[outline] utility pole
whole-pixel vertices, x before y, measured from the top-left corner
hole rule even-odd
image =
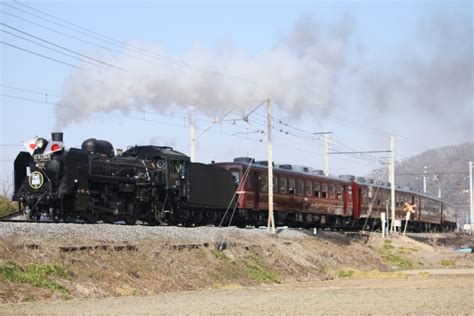
[[[332,132],[329,132],[325,130],[326,131],[320,132],[316,132],[312,134],[315,135],[324,135],[323,138],[324,150],[323,148],[324,154],[324,169],[323,171],[325,176],[329,176],[329,134],[332,134]]]
[[[395,145],[394,136],[390,137],[390,163],[389,167],[390,171],[391,195],[391,225],[391,229],[392,233],[395,232]]]
[[[427,166],[424,166],[423,184],[423,193],[426,194],[427,192],[427,181],[426,183],[427,177]]]
[[[272,146],[272,106],[271,101],[269,98],[267,101],[267,113],[268,129],[267,133],[268,139],[268,147],[267,145],[268,153],[268,182],[267,180],[268,186],[268,219],[267,232],[275,234],[275,227],[273,209],[273,169]]]
[[[196,139],[195,134],[195,117],[194,106],[191,106],[190,109],[189,119],[190,129],[190,158],[191,162],[194,162],[195,160],[195,143]]]
[[[324,132],[324,174],[325,176],[329,176],[329,132],[325,131]]]
[[[471,233],[474,229],[474,207],[473,188],[473,171],[472,173],[473,167],[473,161],[469,161],[469,172],[470,192],[470,225]]]

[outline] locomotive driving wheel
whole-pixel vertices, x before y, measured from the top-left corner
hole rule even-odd
[[[125,216],[123,220],[124,220],[124,222],[128,225],[135,225],[137,220],[137,217],[134,215],[129,215]]]
[[[89,213],[85,215],[84,214],[83,219],[84,221],[89,224],[92,224],[96,223],[99,219],[99,215],[96,213]]]

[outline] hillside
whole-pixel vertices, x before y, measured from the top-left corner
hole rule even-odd
[[[440,190],[442,199],[446,200],[454,204],[466,215],[469,209],[469,172],[468,161],[474,161],[474,142],[450,146],[446,146],[426,151],[401,162],[396,165],[396,181],[397,185],[408,186],[418,191],[423,192],[423,178],[426,165],[426,178],[427,194],[438,197]]]

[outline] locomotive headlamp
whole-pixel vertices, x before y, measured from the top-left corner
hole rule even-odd
[[[47,140],[43,138],[38,138],[35,143],[35,144],[38,149],[42,149],[42,148],[46,147],[47,144]]]

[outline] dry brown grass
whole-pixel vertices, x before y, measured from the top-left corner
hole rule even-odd
[[[47,240],[26,240],[16,236],[0,241],[0,267],[4,266],[8,260],[14,260],[21,268],[30,264],[40,265],[45,264],[62,266],[67,272],[67,277],[53,277],[53,281],[67,289],[68,297],[77,298],[141,295],[150,295],[156,293],[207,288],[236,288],[261,284],[293,281],[326,280],[340,277],[363,278],[398,278],[400,274],[391,272],[393,266],[382,257],[379,251],[386,245],[381,238],[371,237],[368,243],[355,240],[341,234],[327,233],[323,232],[316,237],[289,239],[268,236],[256,237],[235,236],[228,239],[229,248],[219,252],[213,244],[200,246],[196,249],[176,249],[175,245],[180,244],[178,240],[163,240],[159,242],[142,240],[134,244],[117,241],[95,240],[88,238],[73,240],[52,237]],[[52,299],[61,298],[56,292],[27,283],[15,284],[0,275],[0,302],[13,302]],[[407,238],[395,238],[390,245],[390,253],[406,256],[415,262],[435,255],[432,248],[413,241]],[[66,252],[59,250],[63,246],[89,246],[88,249]],[[439,256],[432,260],[437,265],[441,263]],[[135,246],[126,251],[118,246]]]

